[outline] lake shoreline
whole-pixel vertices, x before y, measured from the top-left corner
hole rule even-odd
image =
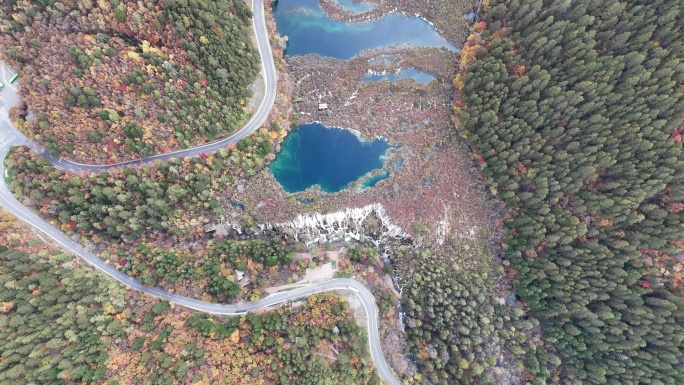
[[[289,57],[313,53],[345,60],[352,59],[365,49],[375,49],[397,44],[410,44],[417,47],[440,47],[457,53],[460,49],[442,36],[431,22],[417,14],[395,11],[383,13],[382,17],[348,21],[333,17],[322,7],[325,5],[315,0],[293,0],[289,2],[279,3],[273,10],[280,34],[288,37],[286,52]]]
[[[391,149],[391,145],[384,139],[376,139],[369,142],[361,139],[349,131],[338,127],[329,127],[319,123],[307,123],[293,129],[283,142],[281,151],[269,166],[269,170],[287,193],[293,194],[317,187],[322,191],[329,193],[336,193],[363,178],[368,174],[384,167],[384,161],[387,150]]]
[[[339,192],[329,193],[315,185],[299,192],[287,193],[269,170],[264,169],[250,179],[240,181],[240,189],[251,193],[233,195],[232,199],[246,206],[246,214],[259,223],[283,223],[303,215],[316,216],[380,204],[392,222],[405,231],[415,244],[428,247],[444,241],[444,232],[469,242],[491,226],[490,217],[491,208],[482,187],[476,163],[464,142],[455,135],[452,118],[453,98],[452,81],[456,74],[460,57],[458,53],[434,48],[417,47],[404,44],[363,50],[347,61],[314,53],[286,57],[287,68],[294,78],[294,127],[313,122],[347,131],[366,141],[382,138],[399,147],[383,160],[383,167],[368,173]],[[370,71],[392,71],[409,68],[433,75],[437,79],[425,85],[408,78],[391,81],[363,82],[362,77]],[[415,368],[400,351],[389,358],[398,375],[411,376]],[[403,10],[403,14],[425,13],[409,7]],[[383,344],[383,351],[392,352],[392,346]],[[450,39],[456,46],[466,39]],[[393,346],[404,338],[398,333]],[[387,178],[378,178],[384,171],[389,171]],[[425,17],[439,27],[441,22]],[[373,187],[363,188],[365,183],[372,183]],[[290,44],[295,37],[289,36]],[[465,9],[473,8],[468,3]]]
[[[474,9],[471,1],[458,1],[451,4],[451,9],[441,9],[437,11],[428,4],[424,4],[414,1],[391,0],[382,2],[364,1],[364,3],[373,5],[371,9],[361,12],[357,12],[343,8],[337,0],[317,0],[320,6],[331,18],[341,21],[357,23],[367,23],[376,21],[392,13],[400,13],[407,17],[416,16],[430,24],[442,36],[455,45],[465,40],[468,34],[468,26],[469,22],[466,18],[454,19],[448,15],[463,15]]]

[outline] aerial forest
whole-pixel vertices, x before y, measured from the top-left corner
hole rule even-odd
[[[158,162],[151,166],[120,167],[97,173],[83,175],[56,169],[44,158],[32,151],[24,148],[15,148],[8,158],[10,183],[9,187],[28,207],[33,207],[51,219],[65,232],[73,231],[108,240],[125,237],[136,238],[152,230],[164,235],[182,233],[187,226],[187,217],[199,216],[212,217],[222,214],[223,193],[236,184],[236,180],[250,175],[263,168],[267,157],[273,147],[275,132],[261,129],[232,147],[191,158],[177,158]]]
[[[684,4],[663,0],[484,0],[462,49],[454,84],[453,143],[466,141],[491,199],[493,225],[468,235],[451,233],[439,245],[427,246],[407,241],[392,250],[392,263],[385,266],[401,289],[400,311],[406,354],[421,372],[406,383],[455,384],[519,383],[532,384],[684,384],[684,22]],[[251,10],[243,0],[76,0],[5,0],[0,7],[0,52],[20,74],[23,105],[10,111],[18,127],[55,157],[111,163],[192,146],[229,134],[246,120],[259,59],[251,41]],[[272,311],[225,317],[196,313],[133,291],[102,277],[72,256],[56,251],[0,213],[0,383],[107,383],[114,384],[215,383],[218,377],[230,383],[335,384],[381,384],[368,351],[366,331],[356,324],[350,303],[335,294],[318,294]],[[48,160],[27,149],[14,149],[7,160],[9,188],[25,205],[125,273],[148,285],[218,303],[259,299],[268,272],[295,270],[295,244],[282,238],[213,235],[204,225],[221,223],[232,192],[265,167],[283,135],[277,123],[215,153],[93,173],[72,173],[54,168]],[[230,218],[249,233],[260,220],[243,213]],[[377,303],[385,310],[395,306],[391,296]],[[350,247],[349,259],[359,262],[363,253]],[[233,278],[246,271],[252,283]]]
[[[525,305],[513,296],[500,260],[493,258],[484,233],[478,242],[453,236],[441,246],[434,248],[420,248],[416,251],[401,250],[395,253],[394,258],[402,290],[402,305],[408,348],[412,353],[423,376],[434,385],[528,383],[539,385],[557,382],[557,368],[560,364],[560,358],[550,350],[539,334],[539,322],[530,315]]]
[[[254,80],[258,70],[259,57],[252,40],[250,7],[242,0],[160,0],[141,2],[127,0],[62,2],[54,0],[9,0],[0,5],[0,52],[20,75],[20,91],[24,104],[13,111],[14,120],[27,136],[44,146],[50,155],[85,162],[112,163],[188,147],[230,134],[245,121],[250,112],[248,106],[251,93],[248,87]]]
[[[539,320],[543,335],[562,359],[562,381],[591,384],[684,384],[684,226],[684,39],[684,7],[672,1],[500,1],[485,1],[484,10],[462,52],[461,72],[454,81],[459,102],[455,106],[457,132],[471,144],[490,183],[490,190],[507,205],[504,223],[507,234],[502,245],[518,294]]]
[[[75,257],[54,249],[0,210],[0,383],[78,384],[83,383],[128,384],[217,383],[219,379],[227,384],[270,383],[307,385],[337,383],[380,384],[368,351],[366,331],[356,325],[347,300],[332,293],[314,295],[294,306],[285,306],[274,310],[233,317],[210,317],[126,288],[121,284],[104,277]]]

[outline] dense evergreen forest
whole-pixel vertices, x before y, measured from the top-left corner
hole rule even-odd
[[[35,243],[29,246],[35,248],[37,252],[27,253],[10,249],[0,253],[0,357],[0,383],[62,383],[66,380],[92,382],[102,381],[106,373],[107,345],[123,333],[123,324],[114,318],[114,314],[122,312],[124,308],[124,288],[108,280],[99,279],[93,271],[78,267],[73,258],[61,252],[51,252]]]
[[[134,384],[217,383],[218,379],[230,384],[242,383],[323,384],[333,383],[380,384],[368,353],[366,332],[351,319],[347,301],[333,294],[315,295],[298,307],[285,307],[267,312],[239,317],[221,317],[213,321],[206,316],[130,290],[100,275],[68,254],[53,250],[24,229],[14,224],[13,219],[0,211],[0,344],[0,383],[75,384],[80,383]]]
[[[493,258],[488,247],[454,237],[436,249],[421,248],[416,254],[407,250],[396,252],[394,256],[403,289],[402,300],[408,347],[414,355],[422,373],[432,384],[446,385],[457,384],[479,384],[530,383],[537,385],[556,382],[556,377],[552,377],[561,359],[548,350],[538,334],[538,321],[526,313],[526,309],[521,302],[504,298],[510,295],[510,289],[501,283],[507,282],[503,268],[498,260]]]
[[[175,293],[179,290],[204,293],[204,295],[223,303],[234,302],[236,298],[240,300],[249,300],[246,296],[250,289],[258,291],[267,279],[271,268],[286,271],[293,259],[292,246],[279,241],[256,239],[237,241],[226,239],[205,242],[206,244],[191,251],[184,247],[152,248],[145,243],[138,243],[133,251],[119,249],[110,256],[114,265],[125,273],[137,278],[145,285],[166,288],[172,288]],[[247,273],[250,279],[240,286],[235,280],[235,270]],[[252,300],[259,299],[260,294],[256,294]]]
[[[65,231],[73,230],[107,239],[118,239],[124,236],[134,238],[149,230],[157,230],[166,234],[179,232],[188,213],[200,213],[206,216],[217,215],[222,212],[220,201],[221,193],[229,189],[241,177],[253,174],[264,165],[266,155],[272,150],[273,133],[263,129],[254,133],[231,148],[192,158],[174,159],[158,162],[153,167],[122,168],[84,176],[55,169],[48,161],[30,150],[21,148],[15,149],[9,158],[13,165],[10,169],[11,181],[10,188],[16,195],[31,198],[23,201],[58,221],[58,225]]]
[[[54,0],[7,0],[0,5],[0,53],[20,74],[20,90],[25,106],[14,112],[15,121],[31,138],[44,145],[51,155],[102,163],[119,161],[191,146],[230,133],[242,123],[250,112],[246,106],[251,93],[247,88],[257,75],[259,58],[251,40],[251,9],[243,0],[159,0],[143,2],[128,0],[62,2]]]
[[[101,247],[106,247],[106,254],[102,254],[110,263],[128,274],[138,277],[145,284],[177,289],[188,287],[222,295],[215,299],[234,300],[239,291],[235,284],[226,280],[224,275],[213,277],[219,270],[232,269],[247,263],[251,277],[261,280],[268,272],[268,267],[290,264],[290,246],[269,245],[267,254],[249,246],[244,253],[228,253],[224,248],[228,241],[213,243],[206,241],[207,237],[202,228],[205,221],[219,222],[227,200],[223,195],[235,188],[236,181],[254,173],[264,165],[266,157],[278,137],[276,132],[262,129],[228,149],[200,156],[159,162],[150,167],[120,168],[95,174],[81,175],[55,169],[46,159],[25,148],[15,148],[8,158],[10,165],[10,188],[22,203],[37,210],[68,235],[78,234]],[[247,230],[255,223],[252,217],[235,218]],[[186,245],[191,243],[197,244],[191,251]]]
[[[681,283],[684,240],[684,153],[682,147],[684,128],[684,6],[681,1],[515,1],[507,2],[485,1],[485,9],[462,53],[464,71],[455,80],[461,98],[456,107],[460,135],[465,136],[481,156],[482,169],[492,182],[492,189],[507,205],[505,255],[514,269],[517,291],[539,320],[545,337],[556,349],[563,362],[563,380],[595,384],[684,384],[684,290]]]

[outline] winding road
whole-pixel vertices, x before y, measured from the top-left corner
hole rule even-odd
[[[37,152],[58,168],[75,171],[100,171],[119,166],[141,164],[181,157],[190,157],[197,156],[203,153],[211,153],[225,147],[231,142],[236,142],[245,138],[258,129],[268,116],[275,100],[277,80],[274,61],[271,50],[262,0],[252,0],[253,25],[257,46],[261,59],[261,72],[265,85],[265,94],[258,108],[246,125],[228,137],[195,147],[156,155],[144,158],[109,164],[84,164],[60,158],[54,158],[42,147],[31,141],[26,142],[26,146]]]
[[[378,324],[378,310],[372,293],[361,283],[352,279],[334,279],[310,285],[289,291],[273,294],[260,301],[229,305],[206,302],[166,292],[158,288],[144,286],[138,280],[119,271],[97,256],[87,251],[79,244],[68,237],[58,229],[42,219],[32,211],[20,203],[10,191],[5,181],[8,172],[5,167],[4,160],[12,146],[27,146],[35,150],[58,168],[75,171],[99,171],[122,165],[146,163],[184,156],[190,157],[209,152],[214,152],[231,142],[235,142],[244,138],[260,127],[268,115],[275,99],[276,91],[276,73],[268,37],[262,0],[252,0],[253,22],[255,34],[262,64],[261,70],[265,84],[265,95],[258,109],[248,123],[238,131],[227,138],[193,148],[157,155],[142,159],[107,165],[88,165],[51,157],[44,149],[29,140],[13,126],[8,116],[6,101],[0,97],[0,205],[21,220],[43,232],[65,248],[77,255],[105,274],[131,288],[188,308],[212,314],[225,315],[234,315],[262,309],[324,291],[350,289],[358,296],[365,310],[368,320],[367,325],[370,353],[380,376],[384,382],[390,385],[401,385],[387,364],[381,348]]]

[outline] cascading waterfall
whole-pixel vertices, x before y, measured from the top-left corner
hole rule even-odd
[[[364,231],[364,223],[369,217],[374,216],[379,220],[382,226],[382,231],[370,240],[375,244],[379,245],[390,239],[402,239],[410,236],[399,227],[393,224],[389,216],[381,204],[377,203],[358,208],[348,208],[342,211],[325,214],[318,213],[299,215],[294,219],[287,222],[259,224],[256,235],[268,230],[293,230],[293,236],[296,242],[301,241],[308,245],[318,242],[351,241],[359,241],[366,238]],[[242,235],[242,229],[237,225],[222,221],[217,225],[211,225],[206,228],[208,231],[233,229]]]

